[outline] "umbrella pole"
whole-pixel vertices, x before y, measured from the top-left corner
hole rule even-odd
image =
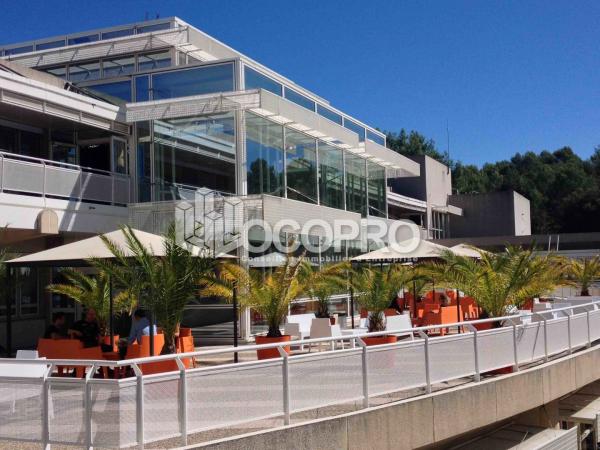
[[[457,311],[457,322],[461,322],[462,320],[460,312],[460,293],[459,289],[456,289],[456,297],[457,307],[456,305]],[[461,333],[461,326],[457,327],[458,331],[458,333]]]
[[[350,305],[351,325],[352,329],[356,328],[355,327],[355,319],[354,314],[355,316],[354,307],[354,294],[352,280],[352,272],[350,272]]]
[[[237,288],[233,287],[233,315],[234,313],[233,322],[233,328],[234,338],[233,336],[234,347],[238,347],[238,307],[237,292]],[[234,363],[238,363],[238,353],[236,350],[234,353]]]
[[[413,318],[417,317],[416,314],[416,300],[417,292],[416,285],[416,281],[413,281],[413,295],[412,308],[411,313]]]
[[[6,268],[6,284],[5,288],[6,290],[5,294],[6,322],[6,355],[9,359],[12,354],[12,312],[11,308],[12,282],[12,269],[9,265]]]
[[[149,324],[150,330],[149,328],[150,346],[150,356],[154,356],[154,319],[152,311],[149,311]]]
[[[112,278],[109,274],[109,333],[110,339],[109,344],[114,350],[114,304],[113,293]]]

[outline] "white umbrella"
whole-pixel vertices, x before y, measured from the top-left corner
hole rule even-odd
[[[446,251],[450,250],[449,248],[426,240],[421,240],[414,249],[411,240],[398,242],[396,246],[389,246],[361,255],[355,257],[351,259],[352,261],[365,262],[382,262],[405,261],[433,258],[438,258]]]
[[[449,248],[457,255],[462,256],[479,259],[481,258],[481,253],[485,253],[485,251],[469,245],[465,244],[458,244]]]

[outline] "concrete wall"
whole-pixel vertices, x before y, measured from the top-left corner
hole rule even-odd
[[[463,209],[463,217],[453,216],[450,221],[450,234],[451,238],[490,236],[504,236],[525,235],[531,233],[529,206],[529,200],[514,191],[503,191],[485,194],[456,194],[450,196],[449,203]]]
[[[392,450],[426,447],[443,447],[461,435],[499,423],[525,412],[545,405],[590,383],[600,379],[600,345],[535,367],[512,374],[490,378],[477,384],[471,383],[420,397],[301,424],[214,441],[189,447],[218,450],[283,448],[288,449],[303,449]]]

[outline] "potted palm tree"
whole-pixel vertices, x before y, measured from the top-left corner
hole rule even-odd
[[[590,259],[577,260],[573,259],[569,265],[569,279],[570,283],[579,287],[581,296],[590,296],[590,292],[589,290],[592,283],[596,280],[600,279],[600,256],[596,256]]]
[[[95,309],[100,333],[103,339],[103,343],[110,345],[109,338],[110,330],[107,328],[110,321],[110,284],[108,275],[103,270],[95,274],[87,274],[81,271],[70,268],[65,268],[60,272],[67,282],[47,285],[47,290],[52,293],[66,296],[88,309]],[[129,310],[131,305],[129,296],[124,292],[120,292],[113,299],[113,314],[118,315]]]
[[[389,306],[392,300],[396,298],[397,294],[401,287],[407,285],[414,279],[420,276],[413,269],[406,266],[396,265],[390,265],[379,270],[371,268],[367,268],[359,269],[357,274],[353,278],[355,285],[355,290],[361,293],[358,300],[361,306],[369,311],[368,326],[368,332],[378,332],[385,331],[385,319],[384,312]],[[376,345],[396,342],[398,338],[394,335],[387,336],[367,337],[362,339],[366,345]]]
[[[329,309],[329,303],[332,295],[347,288],[347,281],[345,276],[350,268],[348,262],[335,263],[326,265],[319,269],[313,266],[309,262],[304,262],[300,276],[301,282],[304,287],[304,293],[317,301],[317,308],[316,317],[321,318],[328,318],[332,320]]]

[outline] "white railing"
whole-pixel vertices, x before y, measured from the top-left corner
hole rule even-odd
[[[49,160],[18,155],[0,151],[0,192],[10,192],[30,194],[48,197],[69,199],[79,201],[89,201],[117,205],[127,205],[130,200],[130,177],[126,175]]]
[[[353,402],[368,408],[372,397],[420,388],[427,393],[438,383],[469,377],[478,382],[482,374],[508,367],[518,371],[521,366],[590,346],[600,338],[600,301],[550,311],[401,330],[271,344],[224,348],[120,361],[0,359],[0,368],[6,364],[47,366],[46,376],[36,378],[0,376],[0,439],[43,443],[118,448],[180,437],[185,445],[189,434],[269,418],[280,418],[288,425],[293,413]],[[278,348],[281,357],[275,359],[186,369],[183,361],[187,358],[201,359],[216,355]],[[350,340],[351,348],[294,355],[288,355],[283,348],[287,345],[339,344]],[[100,367],[131,367],[135,376],[122,379],[96,379],[91,376]],[[51,377],[56,366],[91,366],[85,379]],[[175,360],[178,371],[143,376],[141,364]],[[394,334],[401,335],[413,330],[412,337],[392,344],[366,346],[363,338]],[[427,333],[448,327],[462,329],[462,333],[433,337]],[[501,326],[478,332],[475,325],[498,322]],[[534,319],[529,323],[521,323],[526,315]]]

